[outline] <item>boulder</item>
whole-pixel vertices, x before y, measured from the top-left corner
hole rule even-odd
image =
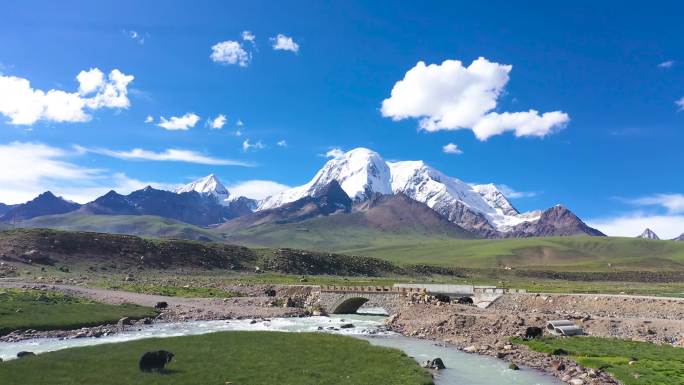
[[[30,356],[35,356],[35,353],[28,351],[21,351],[16,354],[17,358],[29,357]]]

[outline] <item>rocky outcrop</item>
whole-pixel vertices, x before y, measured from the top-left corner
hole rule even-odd
[[[648,228],[646,228],[641,234],[636,237],[638,238],[655,240],[659,240],[660,239],[658,235],[655,232]]]

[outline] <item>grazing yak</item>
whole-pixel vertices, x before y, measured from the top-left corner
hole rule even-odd
[[[162,310],[162,309],[166,309],[168,307],[168,303],[164,301],[160,302],[157,302],[155,306],[155,309]]]
[[[472,298],[468,297],[459,297],[457,301],[458,304],[467,305],[473,305],[474,302],[473,302]]]
[[[173,353],[163,350],[152,352],[148,352],[144,353],[139,362],[139,366],[140,370],[144,372],[159,371],[163,370],[166,364],[170,363],[174,355]]]
[[[274,289],[268,289],[264,291],[264,294],[269,297],[275,297],[276,295],[276,290]]]
[[[532,339],[542,337],[543,333],[543,330],[539,327],[531,326],[526,328],[525,334],[525,338],[528,339]]]
[[[445,303],[449,303],[451,302],[451,298],[447,295],[443,294],[436,294],[434,297],[440,302]]]

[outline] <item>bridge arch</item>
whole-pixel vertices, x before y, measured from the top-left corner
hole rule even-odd
[[[352,298],[347,298],[342,301],[333,308],[332,314],[353,314],[357,312],[359,308],[369,301],[369,298],[359,297],[350,297]]]

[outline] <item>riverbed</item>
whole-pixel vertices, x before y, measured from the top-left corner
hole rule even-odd
[[[435,385],[556,385],[562,383],[554,377],[524,368],[518,371],[509,370],[505,362],[489,357],[465,353],[453,347],[437,342],[406,337],[386,330],[383,326],[384,315],[355,315],[334,315],[330,317],[317,317],[199,321],[172,323],[160,323],[139,327],[130,327],[126,331],[112,335],[95,338],[46,338],[22,341],[14,343],[0,343],[0,357],[4,360],[14,359],[18,351],[30,351],[37,354],[69,348],[122,342],[146,338],[194,335],[225,331],[273,331],[296,332],[327,332],[347,335],[367,340],[372,344],[400,349],[420,363],[436,357],[441,357],[447,368],[435,374]],[[352,327],[343,328],[351,323]]]

